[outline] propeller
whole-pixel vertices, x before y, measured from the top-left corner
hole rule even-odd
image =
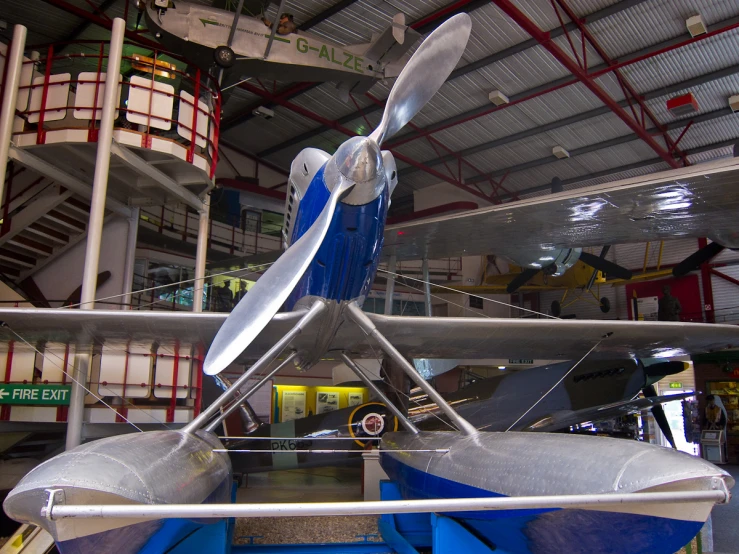
[[[579,259],[584,263],[596,269],[605,273],[610,277],[627,280],[631,279],[632,275],[633,275],[631,271],[619,265],[609,261],[604,258],[583,251],[580,255]]]
[[[625,268],[607,260],[604,257],[608,250],[604,246],[604,249],[599,257],[584,251],[580,253],[579,260],[593,268],[603,272],[612,277],[628,280],[632,278],[632,272]],[[506,290],[509,294],[513,293],[530,280],[542,270],[546,274],[553,274],[556,270],[555,263],[541,268],[526,268],[519,274],[507,285]]]
[[[381,122],[369,137],[355,137],[346,141],[326,163],[324,174],[326,185],[331,191],[328,201],[314,223],[264,274],[237,305],[219,330],[204,360],[203,367],[205,373],[211,375],[218,374],[237,358],[261,332],[285,302],[312,262],[324,240],[339,202],[355,188],[376,187],[384,178],[380,145],[412,119],[435,94],[455,67],[464,52],[471,30],[471,18],[466,14],[458,14],[445,22],[427,37],[408,62],[397,79],[387,100]]]
[[[722,252],[726,248],[717,242],[711,242],[683,260],[674,267],[672,272],[674,277],[681,277],[686,275],[692,271],[698,269],[702,264],[707,262]]]
[[[671,445],[673,449],[676,449],[676,444],[670,427],[663,408],[661,404],[652,405],[651,411],[657,424],[665,437]],[[642,391],[646,398],[650,398],[657,397],[658,395],[653,385],[647,385]]]

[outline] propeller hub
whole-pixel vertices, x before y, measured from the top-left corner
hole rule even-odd
[[[324,174],[325,184],[331,192],[339,182],[346,181],[356,184],[350,194],[342,200],[343,204],[360,205],[368,203],[376,199],[382,191],[385,181],[385,174],[382,155],[378,144],[370,138],[361,136],[352,138],[343,143],[327,163]]]

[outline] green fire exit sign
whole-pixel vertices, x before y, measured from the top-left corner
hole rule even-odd
[[[71,389],[71,385],[43,385],[21,384],[4,384],[0,383],[0,404],[23,405],[69,405],[70,401]]]

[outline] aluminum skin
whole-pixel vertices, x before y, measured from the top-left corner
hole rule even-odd
[[[387,433],[382,438],[381,464],[392,480],[398,483],[405,499],[581,494],[727,490],[734,485],[734,480],[728,473],[705,461],[673,450],[634,441],[572,435],[536,434],[536,440],[524,433],[481,433],[475,437],[463,437],[449,432],[424,432],[415,436],[403,433]],[[513,554],[596,553],[673,554],[699,531],[712,509],[713,502],[626,505],[580,509],[527,509],[443,514],[459,520],[497,548]],[[409,449],[449,449],[449,453],[405,453]]]
[[[27,474],[9,494],[3,505],[5,512],[17,521],[41,526],[53,536],[62,554],[105,551],[123,554],[138,552],[163,525],[162,521],[137,522],[129,520],[99,520],[76,523],[72,520],[51,520],[41,516],[40,507],[46,505],[49,488],[61,491],[56,501],[71,504],[161,504],[184,503],[220,503],[229,501],[232,478],[231,464],[228,456],[212,452],[214,448],[221,448],[221,444],[214,435],[201,431],[194,435],[177,431],[151,431],[107,438],[85,444],[59,455],[40,465]]]

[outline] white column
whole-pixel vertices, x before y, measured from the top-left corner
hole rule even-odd
[[[15,24],[11,48],[6,59],[7,69],[6,83],[4,83],[5,91],[2,106],[0,110],[0,204],[2,204],[4,197],[5,178],[10,144],[15,114],[21,72],[27,31],[26,27]]]
[[[206,195],[203,202],[204,208],[200,213],[196,252],[194,289],[193,296],[193,312],[201,312],[203,304],[203,295],[205,284],[205,270],[207,258],[207,249],[209,225],[209,213],[210,197]]]
[[[117,94],[125,29],[125,20],[116,17],[113,22],[106,74],[106,79],[98,141],[87,240],[82,282],[81,301],[80,309],[93,309],[97,280],[110,161],[110,154],[117,99]],[[74,373],[68,417],[66,444],[67,450],[80,445],[84,411],[85,383],[87,379],[90,357],[89,353],[76,356]]]
[[[392,315],[393,301],[395,282],[396,262],[396,256],[392,255],[389,260],[388,265],[388,270],[385,297],[385,304],[384,313],[387,315]]]
[[[97,148],[89,222],[81,294],[82,309],[93,309],[97,280],[108,179],[114,119],[117,106],[117,94],[125,27],[125,20],[116,17],[113,22],[106,74],[106,78]]]
[[[422,271],[423,275],[422,278],[424,282],[424,300],[426,316],[432,316],[431,290],[429,267],[427,258],[424,258],[422,262]]]
[[[140,213],[140,208],[132,208],[131,216],[129,219],[129,223],[124,271],[124,279],[122,291],[125,295],[123,299],[124,306],[123,309],[131,309],[133,280],[134,276],[135,257],[136,251],[138,228]]]

